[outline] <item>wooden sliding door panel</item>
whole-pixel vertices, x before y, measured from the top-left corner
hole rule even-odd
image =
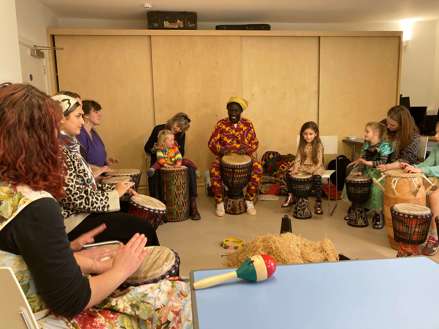
[[[243,93],[249,102],[249,110],[243,114],[253,121],[260,142],[259,155],[268,150],[274,150],[284,153],[296,153],[297,145],[296,138],[303,123],[312,120],[317,121],[318,101],[318,37],[242,37]]]
[[[320,92],[319,121],[322,135],[338,135],[339,143],[339,153],[350,151],[340,141],[346,136],[362,136],[365,124],[370,121],[378,121],[385,118],[387,110],[397,102],[399,71],[400,37],[321,37],[320,47]]]
[[[119,167],[139,168],[144,171],[145,165],[145,158],[143,147],[146,135],[151,131],[153,124],[153,106],[150,38],[146,36],[55,36],[56,46],[64,48],[56,56],[60,90],[71,90],[79,93],[83,99],[94,99],[102,105],[103,124],[97,128],[106,146],[108,155],[119,159]]]
[[[177,112],[186,112],[192,120],[190,129],[187,133],[186,142],[186,156],[196,162],[201,171],[208,169],[213,158],[207,146],[208,140],[216,122],[227,115],[226,104],[228,97],[241,94],[241,54],[240,37],[176,36],[152,36],[152,51],[155,111],[155,118],[157,123],[164,123]]]

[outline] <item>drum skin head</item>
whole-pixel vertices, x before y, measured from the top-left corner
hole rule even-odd
[[[177,167],[163,167],[159,170],[162,171],[166,172],[177,171],[182,171],[187,170],[187,167],[185,166],[181,166]]]
[[[349,182],[364,182],[371,181],[371,178],[367,176],[360,176],[352,175],[347,177],[346,176],[346,181]]]
[[[247,155],[243,155],[232,153],[233,154],[224,155],[221,160],[224,163],[234,165],[244,165],[249,163],[250,161],[251,163],[251,158]]]
[[[312,175],[311,174],[303,173],[299,173],[294,175],[289,175],[294,179],[308,179],[312,178]]]
[[[393,206],[393,209],[398,212],[403,214],[414,215],[427,215],[431,214],[431,210],[428,207],[416,204],[408,203],[398,203]]]
[[[385,177],[386,176],[393,177],[400,177],[409,178],[422,177],[423,174],[421,173],[407,173],[405,172],[401,169],[396,169],[392,170],[389,170],[384,172]]]
[[[142,208],[164,211],[166,210],[166,205],[159,200],[149,196],[141,194],[139,194],[131,197],[131,203],[133,203],[141,207]]]
[[[116,184],[120,182],[123,182],[128,181],[128,182],[132,181],[130,176],[114,176],[110,177],[107,177],[102,180],[103,183],[108,184]]]
[[[156,279],[170,271],[174,265],[176,261],[175,253],[170,249],[165,247],[159,246],[155,246],[151,247],[145,247],[148,251],[146,258],[140,266],[138,270],[127,279],[127,283],[140,284],[140,283]]]
[[[110,173],[109,171],[109,175],[114,176],[124,176],[139,175],[141,171],[138,169],[113,169]]]

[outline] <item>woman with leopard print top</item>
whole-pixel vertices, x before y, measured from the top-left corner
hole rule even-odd
[[[76,138],[83,124],[83,112],[79,95],[67,92],[51,97],[60,103],[64,116],[61,122],[61,129],[60,138],[62,142],[65,168],[65,195],[60,201],[65,222],[66,231],[70,240],[74,240],[81,235],[100,225],[105,224],[107,228],[94,238],[96,242],[115,240],[127,243],[135,233],[144,234],[148,239],[147,245],[158,245],[159,243],[155,230],[148,222],[135,216],[120,212],[120,197],[131,190],[132,183],[126,182],[119,183],[115,187],[107,184],[96,183],[92,171],[80,153],[80,145]]]

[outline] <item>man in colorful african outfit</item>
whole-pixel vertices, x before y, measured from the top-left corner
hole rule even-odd
[[[248,102],[244,99],[240,97],[231,97],[227,105],[228,117],[221,120],[217,123],[208,143],[208,147],[217,158],[212,164],[210,173],[212,190],[217,204],[216,211],[217,216],[222,217],[225,213],[223,198],[223,186],[220,165],[220,160],[222,156],[232,153],[245,154],[251,157],[253,161],[251,178],[246,191],[245,200],[246,198],[247,213],[251,215],[256,215],[256,211],[253,203],[263,172],[261,165],[254,156],[259,144],[253,125],[250,120],[241,117],[242,112],[248,108]]]

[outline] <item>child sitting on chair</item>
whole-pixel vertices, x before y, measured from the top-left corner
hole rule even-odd
[[[163,130],[159,132],[158,138],[156,155],[158,160],[148,169],[147,174],[150,178],[154,175],[155,171],[160,169],[163,167],[181,167],[183,159],[178,147],[175,142],[174,135],[171,130]]]
[[[314,122],[310,121],[305,123],[301,128],[299,145],[294,163],[289,172],[290,175],[294,175],[300,173],[304,173],[313,175],[313,188],[315,192],[316,200],[314,212],[319,215],[323,213],[321,202],[321,198],[322,190],[321,186],[322,178],[321,176],[324,171],[323,156],[323,145],[320,139],[318,125]],[[282,205],[282,207],[287,207],[294,202],[292,191],[289,191],[288,197]]]
[[[382,124],[378,122],[370,122],[365,125],[364,138],[365,141],[361,150],[360,158],[354,161],[348,166],[348,171],[351,167],[350,175],[363,175],[377,179],[381,176],[380,171],[376,168],[380,165],[387,163],[391,154],[393,151],[390,143],[383,140],[386,127]],[[372,223],[374,229],[381,229],[384,227],[383,206],[383,192],[378,187],[373,184],[371,187],[371,191],[369,199],[364,206],[367,209],[373,211]]]
[[[429,234],[425,245],[422,251],[423,255],[430,256],[435,255],[439,249],[438,234],[435,220],[439,215],[439,189],[432,189],[433,192],[428,194],[429,207],[431,208],[433,219],[430,228]],[[406,163],[402,163],[401,166],[406,172],[413,173],[422,173],[428,177],[432,177],[439,178],[439,144],[436,143],[425,161],[417,165],[413,166]],[[436,133],[435,137],[436,141],[439,141],[439,121],[436,126]]]

